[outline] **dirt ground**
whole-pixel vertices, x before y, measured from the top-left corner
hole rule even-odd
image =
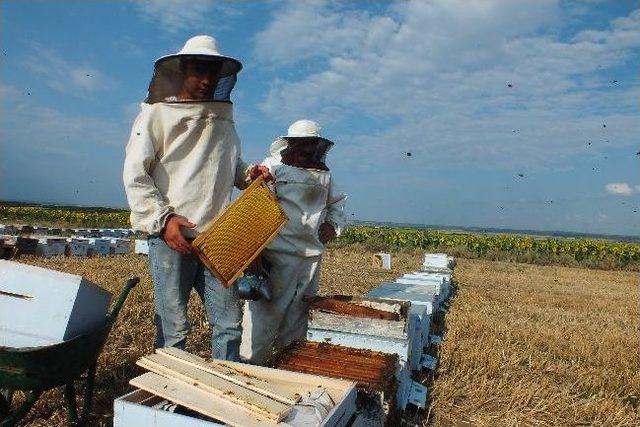
[[[456,270],[457,292],[445,320],[446,334],[439,353],[440,362],[430,394],[430,405],[424,417],[424,425],[636,425],[639,418],[640,378],[638,306],[639,302],[638,273],[594,270],[460,259]],[[115,293],[128,277],[139,276],[142,282],[130,295],[99,360],[92,425],[101,426],[112,425],[112,401],[130,389],[127,381],[141,372],[134,362],[141,356],[152,352],[154,337],[152,292],[146,256],[127,255],[85,259],[61,258],[47,259],[24,257],[19,261],[82,275]],[[421,252],[395,253],[393,271],[378,270],[370,265],[371,252],[356,246],[328,250],[323,263],[321,294],[363,295],[383,281],[417,269],[421,262]],[[64,426],[66,418],[61,390],[54,390],[44,394],[23,425]],[[186,350],[208,357],[209,333],[200,301],[194,296],[189,309],[193,327]]]

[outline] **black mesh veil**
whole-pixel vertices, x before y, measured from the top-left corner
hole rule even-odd
[[[210,97],[197,100],[202,102],[213,101],[230,102],[230,95],[237,81],[237,74],[241,68],[240,63],[235,64],[224,58],[195,55],[177,55],[170,57],[161,59],[156,62],[154,69],[154,74],[149,85],[148,91],[148,95],[144,102],[151,104],[159,102],[182,102],[178,99],[178,95],[182,89],[185,78],[183,61],[188,60],[195,60],[207,64],[211,64],[211,67],[219,71],[217,84],[212,88]],[[192,101],[187,99],[185,102]]]
[[[326,164],[326,155],[329,150],[335,143],[325,138],[312,136],[314,137],[283,137],[282,139],[287,142],[285,147],[279,152],[283,163],[288,165],[300,167],[320,169],[321,170],[329,170]]]

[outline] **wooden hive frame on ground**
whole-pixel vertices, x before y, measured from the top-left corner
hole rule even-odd
[[[221,360],[207,361],[197,356],[175,348],[164,348],[138,360],[137,364],[150,372],[132,379],[129,383],[139,389],[114,401],[114,426],[162,425],[205,426],[262,427],[277,426],[300,427],[310,425],[322,427],[345,427],[354,414],[356,401],[355,382],[291,372]],[[169,413],[151,406],[163,399],[189,409],[209,419],[204,419]],[[326,395],[322,401],[309,398],[319,392]],[[322,408],[313,402],[323,402]]]
[[[193,241],[193,247],[197,255],[209,270],[228,288],[233,283],[276,235],[286,223],[288,219],[275,197],[262,178],[258,178],[229,206],[213,222],[210,226]]]

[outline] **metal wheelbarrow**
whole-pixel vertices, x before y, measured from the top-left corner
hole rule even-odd
[[[59,386],[65,385],[64,393],[67,409],[69,425],[83,424],[89,416],[91,409],[97,360],[120,310],[131,289],[140,281],[137,277],[128,280],[123,287],[117,300],[113,305],[102,326],[93,331],[60,343],[45,346],[20,348],[0,347],[0,427],[14,426],[27,414],[43,392]],[[75,380],[83,379],[85,383],[82,414],[79,418],[76,400]],[[29,391],[25,401],[11,413],[12,394],[17,390]],[[85,376],[81,377],[85,371]]]

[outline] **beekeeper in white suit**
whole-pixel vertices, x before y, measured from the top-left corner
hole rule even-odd
[[[242,189],[253,179],[260,175],[270,178],[266,167],[245,164],[240,158],[240,143],[235,129],[230,94],[242,65],[238,60],[219,54],[215,39],[207,35],[190,38],[178,53],[157,59],[148,95],[134,124],[126,150],[123,178],[131,213],[132,229],[149,233],[149,262],[153,282],[157,347],[173,346],[184,348],[190,325],[187,315],[187,305],[192,288],[199,294],[205,306],[209,322],[213,329],[211,344],[213,358],[238,360],[242,310],[236,287],[224,288],[192,252],[191,242],[229,202],[234,185]]]
[[[273,346],[282,347],[297,339],[306,335],[308,315],[308,304],[304,297],[316,296],[319,284],[321,257],[328,241],[338,236],[345,222],[344,209],[346,195],[337,191],[333,177],[326,163],[326,155],[333,142],[321,136],[321,129],[317,123],[309,120],[298,120],[289,127],[287,135],[277,138],[270,147],[271,156],[265,159],[261,165],[267,166],[273,177],[277,199],[290,220],[262,254],[264,262],[268,267],[273,296],[271,302],[261,300],[248,302],[243,316],[243,332],[240,355],[243,360],[258,364],[264,362]]]

